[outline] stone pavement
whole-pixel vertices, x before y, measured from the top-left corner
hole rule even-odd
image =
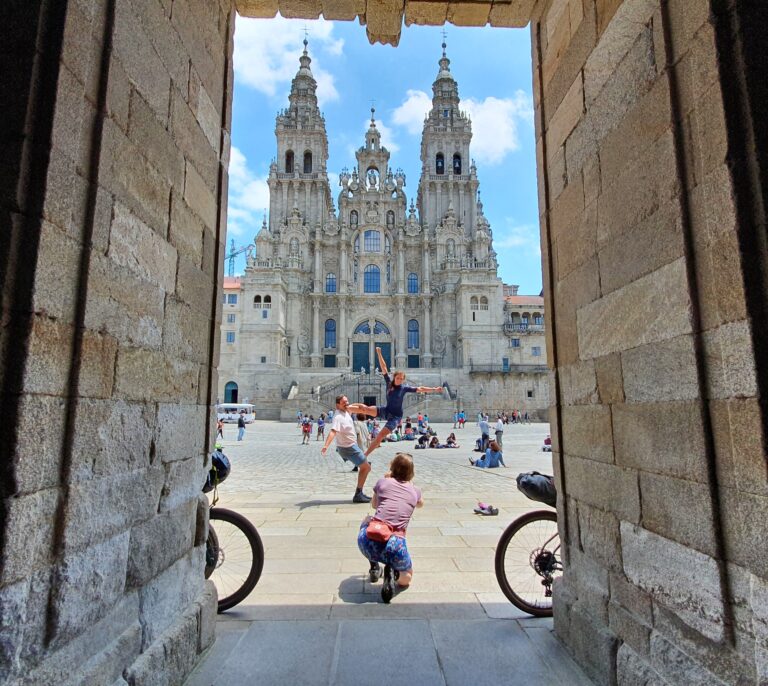
[[[413,515],[407,538],[415,569],[413,585],[386,605],[380,602],[381,582],[372,585],[367,579],[368,564],[357,549],[356,538],[359,522],[372,508],[351,503],[356,477],[331,448],[327,457],[320,456],[321,441],[302,446],[299,429],[294,424],[255,422],[241,444],[233,440],[237,429],[226,427],[225,451],[234,464],[231,476],[221,488],[219,505],[243,513],[257,526],[265,547],[264,573],[254,592],[239,606],[219,616],[216,643],[188,681],[188,686],[263,684],[530,684],[546,681],[570,684],[591,684],[554,636],[551,620],[531,618],[513,607],[498,589],[493,566],[494,549],[501,532],[516,516],[537,507],[514,488],[517,472],[535,469],[551,474],[551,454],[540,451],[549,427],[545,424],[507,426],[503,439],[507,469],[483,470],[471,467],[468,461],[478,430],[472,423],[456,433],[462,448],[415,451],[412,443],[385,444],[371,456],[372,470],[365,489],[368,494],[396,452],[403,449],[413,454],[416,470],[415,484],[423,489],[425,506]],[[479,499],[500,508],[499,517],[482,517],[471,512]],[[435,426],[442,440],[452,428],[448,424]]]

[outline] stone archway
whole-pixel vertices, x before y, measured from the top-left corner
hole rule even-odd
[[[548,325],[554,371],[555,431],[561,525],[570,565],[557,595],[556,631],[598,681],[660,680],[759,681],[768,673],[764,603],[768,577],[759,525],[768,511],[766,476],[766,302],[765,177],[768,128],[760,106],[767,101],[763,44],[768,10],[758,3],[655,0],[524,0],[520,2],[329,2],[301,7],[287,0],[239,0],[242,14],[363,19],[371,39],[396,43],[402,23],[521,26],[531,21]],[[159,0],[32,1],[4,5],[3,131],[7,146],[0,183],[5,231],[0,232],[2,291],[2,414],[8,437],[0,446],[2,678],[52,682],[78,675],[100,683],[145,681],[168,648],[177,656],[169,681],[180,681],[212,638],[215,601],[198,574],[206,509],[191,486],[201,482],[210,437],[226,193],[233,11],[230,1],[170,3]]]

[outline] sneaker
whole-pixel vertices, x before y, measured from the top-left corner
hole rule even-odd
[[[354,495],[352,502],[355,503],[363,503],[367,504],[371,501],[371,497],[367,496],[361,491]]]
[[[386,605],[390,602],[393,595],[394,589],[393,590],[392,572],[391,568],[387,565],[384,570],[384,580],[381,593],[382,600]]]
[[[475,460],[471,457],[467,459],[469,459],[469,462],[473,467],[475,463]]]
[[[350,471],[354,472],[358,472],[359,471],[359,467],[357,465]]]
[[[376,583],[382,575],[382,571],[381,566],[377,563],[371,563],[371,566],[369,570],[369,581],[372,583]]]

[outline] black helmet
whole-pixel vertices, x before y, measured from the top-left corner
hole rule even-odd
[[[207,493],[211,491],[228,477],[231,469],[231,464],[229,460],[217,445],[217,449],[211,454],[211,466],[205,483],[203,487],[203,492]]]

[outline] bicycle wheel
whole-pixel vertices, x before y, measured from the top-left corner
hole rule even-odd
[[[256,528],[243,516],[233,511],[222,508],[211,508],[209,516],[210,521],[208,538],[206,544],[206,561],[205,576],[214,582],[218,593],[218,613],[228,610],[244,600],[256,585],[262,573],[264,558],[263,546]]]
[[[556,512],[541,510],[527,513],[512,522],[503,533],[497,546],[495,557],[495,571],[498,582],[505,596],[517,607],[523,611],[537,617],[552,617],[552,581],[563,573],[560,558],[560,546]]]

